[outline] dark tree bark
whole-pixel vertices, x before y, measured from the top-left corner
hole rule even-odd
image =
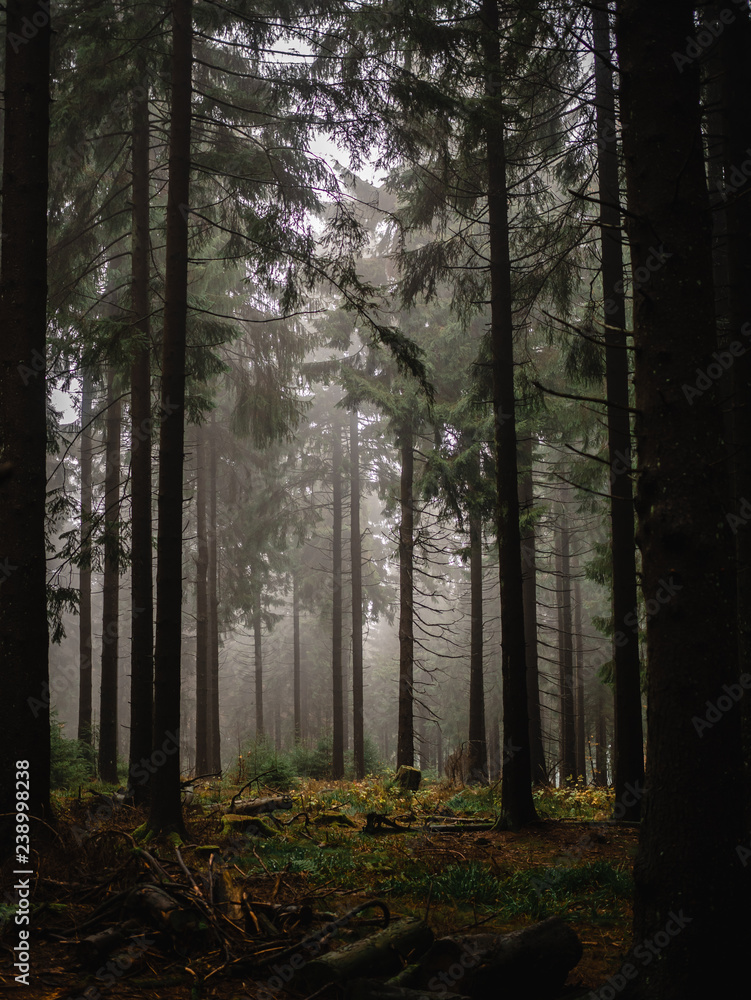
[[[294,742],[299,742],[302,737],[302,707],[301,674],[300,627],[300,615],[298,581],[297,571],[293,570],[292,578],[293,590],[293,701],[294,723]]]
[[[30,772],[29,815],[50,821],[50,751],[45,529],[46,456],[47,439],[45,366],[47,277],[47,223],[50,25],[48,16],[28,40],[23,37],[24,25],[41,12],[37,3],[29,0],[10,0],[6,4],[2,234],[2,269],[0,273],[0,550],[0,648],[4,693],[0,710],[0,750],[7,770],[0,787],[0,814],[15,813],[15,781],[10,778],[11,767]],[[6,854],[5,832],[12,828],[5,814],[0,820],[3,839],[0,854]]]
[[[333,723],[332,774],[333,779],[341,779],[344,775],[344,728],[342,630],[342,479],[341,475],[342,455],[341,430],[336,420],[332,429],[333,436],[332,455],[332,637]]]
[[[724,450],[721,406],[714,386],[689,401],[685,391],[711,363],[716,344],[712,282],[711,225],[702,151],[698,65],[694,62],[676,69],[675,57],[693,34],[693,3],[653,4],[650,0],[620,0],[616,26],[629,215],[627,225],[635,275],[652,274],[645,289],[634,296],[634,331],[638,475],[637,512],[647,624],[648,732],[646,790],[638,858],[635,865],[634,954],[640,974],[627,994],[664,1000],[706,994],[716,987],[718,969],[724,982],[740,981],[746,972],[746,926],[738,918],[748,896],[748,873],[735,850],[744,841],[740,723],[738,703],[730,704],[717,722],[706,723],[707,710],[738,680],[733,539],[726,518],[727,478],[717,456]],[[671,940],[648,965],[638,963],[639,949],[660,934]]]
[[[254,586],[252,621],[254,644],[255,714],[256,738],[262,738],[265,734],[264,707],[263,664],[262,630],[261,595],[261,585],[259,580]]]
[[[402,429],[399,442],[401,458],[400,489],[399,565],[400,575],[399,591],[400,595],[399,644],[400,655],[398,717],[397,768],[403,765],[412,767],[414,763],[414,600],[413,579],[414,513],[413,490],[414,461],[413,448],[413,432],[410,425],[405,425]]]
[[[731,379],[731,392],[733,401],[731,449],[732,505],[736,518],[741,516],[741,507],[751,499],[751,353],[748,349],[751,314],[751,182],[740,166],[748,161],[751,135],[747,98],[751,87],[751,17],[747,10],[737,9],[734,23],[722,34],[719,45],[721,113],[724,177],[721,195],[725,209],[729,320],[729,337],[732,343],[740,343],[746,350],[735,358]],[[740,675],[751,674],[751,531],[733,521],[735,529],[739,666]],[[745,774],[746,824],[751,826],[751,698],[747,693],[741,701],[742,730]]]
[[[537,620],[537,582],[536,529],[533,521],[528,521],[522,541],[524,627],[526,648],[526,675],[532,779],[535,784],[548,784],[548,779],[542,739],[541,712],[541,701],[539,683]],[[529,436],[522,441],[523,470],[520,489],[520,507],[529,517],[534,507],[534,495],[532,473],[532,438]]]
[[[196,441],[196,524],[197,546],[196,573],[196,774],[210,774],[211,752],[209,737],[209,715],[211,695],[209,681],[208,560],[207,519],[206,505],[207,483],[205,433],[203,427],[198,427]]]
[[[519,513],[517,445],[514,388],[514,347],[505,144],[505,126],[502,101],[497,82],[503,79],[499,45],[499,17],[497,0],[483,0],[481,10],[487,89],[486,151],[488,175],[488,202],[491,338],[497,498],[497,533],[499,550],[502,648],[503,714],[504,746],[502,772],[502,808],[506,825],[517,828],[537,819],[532,796],[531,760],[526,680],[526,664]]]
[[[91,373],[84,371],[82,378],[80,475],[81,479],[81,562],[79,572],[79,658],[80,664],[78,740],[92,745],[92,640],[91,575],[92,483],[92,460],[94,441],[91,423],[94,418],[92,403],[93,389]]]
[[[217,535],[217,440],[215,416],[212,410],[208,437],[210,445],[209,452],[209,473],[208,540],[208,657],[209,684],[208,739],[211,752],[210,771],[214,773],[221,771],[221,739],[219,713],[219,608],[218,591],[219,573]]]
[[[161,398],[164,415],[160,429],[157,562],[157,612],[155,660],[154,747],[166,758],[153,774],[151,808],[148,824],[150,831],[173,831],[185,837],[181,801],[179,753],[182,581],[183,472],[188,245],[188,221],[190,159],[192,41],[191,0],[174,0],[172,7],[172,59],[164,319]],[[162,749],[166,743],[172,752]]]
[[[351,566],[352,616],[352,681],[353,703],[353,741],[355,777],[361,780],[365,775],[363,696],[363,622],[362,599],[362,553],[360,511],[360,466],[358,413],[354,409],[350,415],[350,477]]]
[[[485,734],[483,611],[482,519],[479,512],[472,510],[469,519],[470,547],[470,594],[471,614],[470,655],[468,778],[470,783],[486,784],[488,779],[487,760],[487,748]]]
[[[132,606],[130,744],[130,782],[136,805],[148,800],[150,773],[139,762],[150,757],[152,749],[153,695],[153,572],[152,539],[151,399],[149,259],[150,248],[149,233],[149,134],[148,94],[134,98],[132,141],[132,247],[131,290],[134,337],[138,346],[131,363],[131,450],[130,473],[131,503],[131,572]]]
[[[592,9],[595,61],[596,108],[603,292],[605,301],[605,344],[608,438],[610,461],[610,505],[612,548],[612,601],[614,626],[615,706],[615,791],[616,811],[624,820],[635,821],[640,817],[641,799],[625,794],[628,788],[641,786],[644,775],[643,742],[638,631],[625,624],[637,606],[633,492],[631,476],[632,458],[629,408],[629,370],[624,287],[618,156],[608,8],[594,5]]]
[[[570,533],[566,511],[562,509],[559,515],[559,550],[556,557],[557,602],[558,606],[558,648],[559,670],[560,712],[560,765],[561,787],[576,779],[575,736],[575,709],[573,663],[573,646],[571,604],[570,545]]]
[[[102,637],[99,746],[98,763],[100,777],[103,781],[117,784],[119,780],[117,769],[118,743],[118,652],[119,648],[120,528],[121,431],[122,423],[122,404],[115,386],[115,366],[109,365],[107,381],[104,541],[104,563],[102,613]]]

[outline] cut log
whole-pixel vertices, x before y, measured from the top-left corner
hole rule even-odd
[[[397,785],[403,789],[415,791],[419,788],[421,781],[421,772],[419,769],[405,765],[401,765],[396,773],[395,781]]]
[[[479,934],[459,935],[438,939],[420,961],[415,975],[404,985],[418,989],[449,989],[476,999],[501,992],[506,996],[518,991],[525,996],[533,996],[538,1000],[556,995],[564,985],[569,973],[582,957],[582,945],[575,931],[557,916],[507,935]]]
[[[340,983],[352,979],[378,975],[393,975],[429,948],[433,940],[433,933],[422,919],[411,918],[397,921],[374,934],[311,961],[300,971],[299,980],[306,989],[316,990],[330,983]]]

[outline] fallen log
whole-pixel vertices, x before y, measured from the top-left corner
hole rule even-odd
[[[436,940],[419,962],[414,974],[402,985],[415,989],[441,990],[452,989],[473,998],[485,997],[502,989],[503,995],[510,995],[516,990],[540,1000],[545,997],[554,997],[564,985],[569,973],[581,959],[583,949],[576,932],[558,916],[506,935],[480,934],[455,935]]]
[[[141,885],[131,891],[126,901],[126,909],[143,914],[155,928],[167,931],[174,936],[206,931],[207,925],[198,912],[180,903],[160,887],[153,885]]]
[[[232,800],[228,813],[239,815],[255,816],[267,813],[271,813],[276,810],[287,810],[292,809],[294,804],[288,796],[273,796],[275,797],[256,798],[237,801]]]
[[[299,972],[299,980],[306,989],[316,990],[328,984],[381,974],[386,975],[396,973],[410,960],[423,953],[433,942],[433,933],[422,919],[411,918],[397,921],[376,933],[312,960]]]
[[[143,936],[143,927],[139,921],[132,919],[120,924],[114,925],[84,938],[77,942],[77,948],[82,964],[94,966],[101,964],[102,959],[115,949],[120,948],[128,941],[137,936]]]

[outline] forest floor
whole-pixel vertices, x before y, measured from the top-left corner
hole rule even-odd
[[[29,986],[14,983],[13,948],[19,939],[7,893],[0,905],[0,986],[29,1000],[95,1000],[143,997],[153,1000],[244,1000],[327,995],[313,990],[280,989],[271,962],[280,953],[332,920],[370,900],[383,900],[394,918],[425,917],[436,937],[474,929],[504,934],[552,916],[561,916],[578,933],[585,954],[568,978],[569,996],[583,996],[616,972],[626,952],[631,920],[632,870],[638,831],[607,822],[612,803],[605,790],[540,791],[535,797],[541,823],[520,832],[457,829],[461,821],[492,821],[498,813],[498,789],[458,789],[432,782],[416,792],[403,792],[380,778],[360,782],[300,782],[291,793],[293,806],[262,817],[267,836],[223,831],[220,809],[240,787],[204,781],[185,811],[189,839],[177,855],[172,844],[156,842],[137,849],[131,834],[145,817],[132,807],[111,805],[106,798],[83,790],[79,797],[57,799],[58,832],[35,858],[30,931],[31,971]],[[86,955],[80,940],[124,919],[113,909],[85,927],[100,906],[125,898],[135,885],[159,881],[193,896],[186,868],[206,898],[208,866],[223,872],[228,895],[238,906],[203,924],[199,942],[195,932],[141,934],[142,945],[116,955]],[[382,914],[372,910],[350,919],[339,932],[333,947],[374,930]],[[367,814],[376,812],[410,829],[397,831],[385,825],[375,836],[363,833]],[[264,972],[242,970],[236,958],[251,954],[265,967]],[[3,887],[14,885],[11,867],[3,873]]]

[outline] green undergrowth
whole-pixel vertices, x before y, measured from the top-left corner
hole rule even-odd
[[[555,915],[593,922],[617,923],[634,888],[627,868],[600,860],[579,864],[536,865],[515,869],[507,865],[502,869],[484,860],[451,861],[446,865],[446,854],[433,852],[420,832],[375,839],[332,829],[318,843],[297,840],[290,836],[256,843],[241,865],[244,869],[304,876],[312,890],[328,884],[344,891],[425,905],[429,897],[431,903],[483,914],[495,913],[501,920],[540,919]]]

